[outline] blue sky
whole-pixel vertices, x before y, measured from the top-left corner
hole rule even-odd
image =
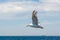
[[[50,35],[55,36],[60,36],[60,31],[59,33],[60,27],[60,1],[58,0],[0,0],[0,35],[3,35],[1,36],[6,35],[12,35],[16,36],[14,35],[23,36],[28,36],[28,35],[32,36],[30,35],[35,36],[42,36],[43,35],[48,36],[52,36]],[[38,16],[39,21],[42,27],[43,25],[44,29],[35,28],[27,27],[25,26],[31,23],[32,22],[31,19],[31,15],[33,10],[37,10],[38,12],[37,16]]]

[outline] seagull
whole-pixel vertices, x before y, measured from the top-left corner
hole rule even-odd
[[[35,9],[32,13],[32,24],[26,26],[29,26],[35,28],[39,28],[43,29],[43,27],[38,24],[37,12]]]

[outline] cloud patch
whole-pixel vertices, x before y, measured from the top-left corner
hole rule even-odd
[[[0,19],[5,19],[6,18],[6,19],[9,19],[10,18],[10,19],[13,19],[16,18],[17,19],[17,17],[16,16],[17,14],[20,14],[21,15],[21,14],[28,14],[28,12],[32,12],[35,9],[39,10],[39,12],[45,12],[45,15],[48,17],[50,15],[53,13],[53,16],[56,11],[58,15],[60,10],[60,5],[56,3],[51,3],[50,0],[48,0],[48,1],[47,0],[45,1],[43,0],[41,1],[42,3],[38,3],[31,0],[31,1],[28,1],[28,2],[27,1],[22,1],[20,2],[20,1],[19,2],[13,2],[14,0],[11,0],[12,2],[5,2],[0,4]],[[51,1],[53,2],[54,0]],[[49,1],[50,3],[48,3]],[[26,15],[24,15],[25,17]],[[55,1],[56,1],[56,0]],[[47,1],[47,2],[46,2]]]

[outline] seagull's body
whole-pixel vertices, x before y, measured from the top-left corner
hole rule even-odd
[[[43,27],[38,24],[38,19],[36,13],[37,15],[37,11],[34,10],[32,13],[32,23],[33,24],[29,25],[28,26],[36,28],[40,28],[43,29]]]

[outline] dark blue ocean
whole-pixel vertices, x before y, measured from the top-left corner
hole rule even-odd
[[[60,36],[0,36],[0,40],[60,40]]]

